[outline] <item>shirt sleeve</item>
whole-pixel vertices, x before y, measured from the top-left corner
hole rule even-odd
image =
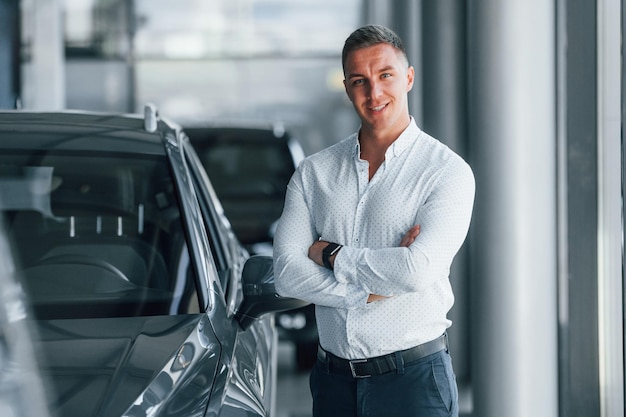
[[[345,282],[341,283],[336,280],[333,271],[318,265],[308,257],[308,250],[312,243],[318,238],[303,190],[300,170],[297,170],[288,185],[283,212],[278,224],[274,239],[274,272],[276,289],[280,295],[292,297],[323,306],[353,309],[365,304],[369,294],[360,286],[353,283]]]
[[[429,194],[423,206],[419,209],[416,223],[421,225],[420,234],[410,247],[397,247],[377,249],[346,247],[342,248],[335,259],[334,272],[339,282],[358,284],[368,293],[390,296],[421,291],[431,285],[435,280],[448,279],[452,261],[465,239],[468,231],[474,202],[475,182],[471,168],[463,160],[454,167],[449,167]]]

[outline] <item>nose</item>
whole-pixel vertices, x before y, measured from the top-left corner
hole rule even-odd
[[[382,88],[380,84],[376,81],[371,81],[370,86],[368,97],[369,99],[374,101],[375,100],[382,94]]]

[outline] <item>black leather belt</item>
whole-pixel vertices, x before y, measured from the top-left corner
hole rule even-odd
[[[407,364],[440,351],[448,348],[447,334],[445,333],[437,339],[408,349],[381,356],[366,359],[346,360],[326,351],[319,347],[318,352],[318,359],[328,365],[329,372],[339,374],[350,375],[355,378],[364,378],[376,375],[380,375],[398,370],[397,369],[397,355],[400,355],[404,363]]]

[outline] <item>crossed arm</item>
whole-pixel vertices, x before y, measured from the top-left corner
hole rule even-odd
[[[322,258],[322,251],[330,242],[322,240],[317,240],[309,247],[308,254],[309,259],[313,260],[317,265],[324,266]],[[402,238],[399,247],[409,247],[415,240],[420,232],[420,225],[415,225],[408,230]],[[369,294],[367,301],[368,303],[388,298],[384,296],[375,294]],[[335,258],[338,254],[334,254],[329,259],[331,267],[334,267]]]
[[[315,224],[326,220],[312,216],[309,204],[316,204],[305,199],[301,177],[295,176],[288,189],[284,210],[274,238],[274,268],[276,288],[281,295],[299,298],[321,306],[350,309],[361,308],[366,302],[376,301],[389,296],[418,292],[431,286],[435,281],[447,278],[451,261],[465,238],[469,225],[474,193],[474,182],[469,166],[466,171],[448,178],[432,190],[417,216],[412,220],[413,224],[420,223],[403,232],[395,247],[364,248],[356,246],[344,246],[330,262],[332,270],[323,266],[322,252],[332,238],[349,232],[340,230],[336,233],[323,233],[324,224]],[[318,240],[320,234],[326,235],[324,240]],[[391,241],[394,237],[390,235],[385,238]],[[338,225],[328,226],[335,230]]]

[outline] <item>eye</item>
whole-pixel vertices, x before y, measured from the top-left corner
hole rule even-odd
[[[389,73],[383,73],[381,76],[381,78],[389,78],[393,75]]]
[[[355,79],[354,81],[353,79],[352,85],[355,86],[361,85],[365,82],[364,81],[363,79]]]

